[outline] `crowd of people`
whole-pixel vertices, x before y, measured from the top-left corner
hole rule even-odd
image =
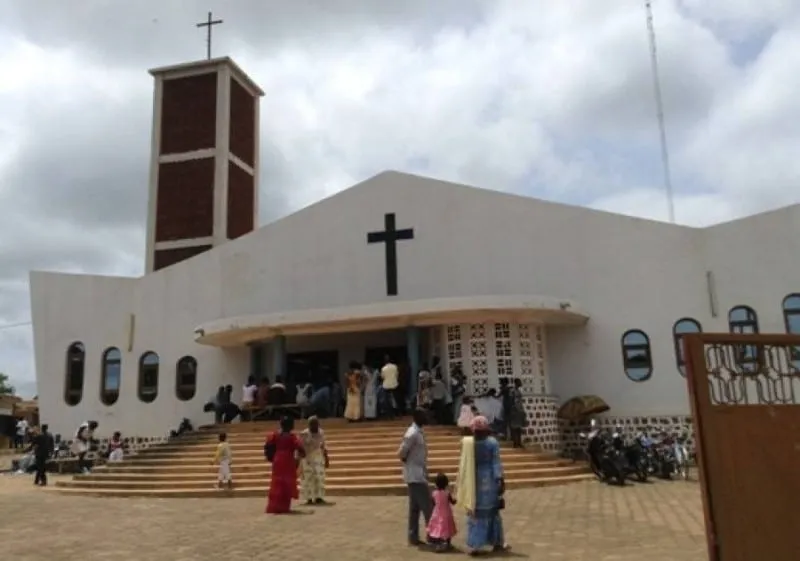
[[[487,548],[502,553],[511,549],[505,540],[502,515],[505,504],[505,480],[497,442],[487,417],[475,415],[470,422],[469,433],[462,438],[456,490],[452,486],[445,473],[437,473],[433,490],[429,484],[428,453],[424,429],[430,418],[429,412],[418,407],[413,413],[413,422],[404,433],[397,455],[402,464],[403,479],[407,487],[408,512],[407,537],[410,546],[428,545],[438,552],[452,549],[452,540],[457,532],[456,518],[453,512],[453,506],[461,507],[466,518],[466,542],[469,554],[474,555]],[[313,416],[308,419],[306,428],[299,434],[295,433],[295,419],[285,415],[280,422],[279,429],[267,435],[264,446],[264,454],[272,469],[265,513],[278,515],[291,513],[292,501],[299,500],[309,506],[325,504],[325,473],[331,462],[320,420]],[[221,433],[213,461],[218,465],[218,489],[232,486],[231,468],[232,452],[225,433]],[[420,516],[425,520],[425,541],[420,536]]]
[[[351,422],[400,416],[410,409],[422,409],[428,416],[428,422],[439,424],[455,424],[467,431],[474,416],[480,415],[488,419],[493,434],[510,440],[515,447],[522,447],[522,433],[527,421],[522,399],[520,379],[501,378],[498,389],[491,388],[484,395],[466,396],[466,380],[459,367],[454,368],[447,379],[443,374],[439,358],[434,357],[430,367],[425,362],[418,371],[416,392],[409,397],[406,377],[390,356],[385,356],[382,367],[378,368],[354,361],[350,363],[344,378],[344,388],[334,379],[310,374],[294,383],[288,385],[280,377],[271,383],[266,377],[257,382],[251,375],[243,386],[241,404],[234,403],[232,397],[233,389],[231,385],[221,386],[205,407],[205,411],[214,412],[216,424],[230,423],[239,418],[246,420],[253,418],[280,418],[282,414],[279,406],[294,405],[308,416],[312,415],[322,419],[342,416]]]

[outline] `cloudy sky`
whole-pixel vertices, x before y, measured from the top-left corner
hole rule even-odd
[[[32,269],[135,275],[142,274],[152,89],[148,68],[204,57],[204,33],[193,26],[211,10],[226,22],[215,29],[214,53],[231,55],[267,91],[262,103],[262,224],[388,168],[651,218],[666,219],[643,0],[252,0],[143,0],[136,2],[105,0],[5,0],[0,21],[0,281],[0,327],[29,322],[27,274]],[[653,0],[679,223],[705,225],[800,201],[800,4],[795,0]],[[35,393],[31,326],[0,328],[0,371],[7,372],[24,395]]]

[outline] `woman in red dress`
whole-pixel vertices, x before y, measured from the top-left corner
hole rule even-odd
[[[294,420],[290,417],[284,417],[280,422],[280,430],[269,435],[265,444],[265,454],[272,465],[271,479],[266,510],[267,514],[286,514],[290,512],[292,500],[299,498],[297,474],[298,459],[304,457],[305,453],[300,440],[293,432]]]

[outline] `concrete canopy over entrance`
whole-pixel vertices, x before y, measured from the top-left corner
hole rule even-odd
[[[526,295],[440,298],[408,301],[393,301],[338,308],[293,311],[268,314],[258,314],[213,320],[198,326],[194,332],[195,342],[216,347],[235,347],[269,339],[279,335],[284,336],[395,329],[411,326],[419,327],[500,319],[522,323],[538,323],[546,325],[582,325],[589,319],[573,301],[551,297]]]

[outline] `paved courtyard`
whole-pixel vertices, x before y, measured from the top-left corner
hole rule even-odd
[[[113,499],[68,497],[33,487],[29,477],[0,476],[3,536],[0,550],[6,560],[93,561],[99,560],[186,561],[217,559],[279,559],[290,561],[331,558],[343,561],[392,561],[425,559],[435,554],[405,546],[405,503],[400,497],[338,498],[334,506],[319,508],[308,514],[278,517],[263,515],[264,501],[257,499]],[[514,548],[510,558],[528,558],[540,561],[642,561],[706,561],[699,486],[695,483],[661,482],[629,485],[625,488],[612,488],[592,482],[550,488],[510,491],[504,516],[508,540]],[[456,546],[463,546],[463,536],[456,537]]]

